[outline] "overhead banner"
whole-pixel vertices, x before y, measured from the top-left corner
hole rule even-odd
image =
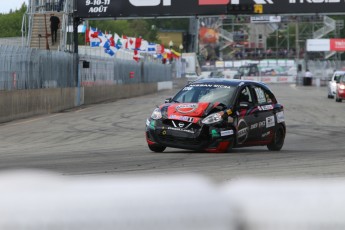
[[[100,18],[111,17],[115,18],[122,17],[142,17],[177,16],[211,15],[221,15],[227,13],[227,6],[230,2],[230,0],[76,0],[75,17],[84,18]]]
[[[74,16],[81,18],[105,18],[110,17],[114,18],[129,17],[153,17],[176,16],[182,16],[223,15],[231,13],[237,14],[241,14],[241,11],[235,12],[228,10],[228,6],[233,5],[245,5],[253,6],[253,9],[260,7],[260,14],[272,15],[277,14],[301,14],[310,13],[315,14],[320,13],[324,14],[329,13],[335,13],[344,14],[345,10],[345,0],[75,0],[75,7]],[[242,14],[258,15],[258,12],[246,12]]]
[[[336,13],[343,14],[345,11],[345,0],[238,0],[240,5],[261,5],[263,10],[262,14],[294,14],[315,13]]]
[[[345,39],[330,39],[330,50],[333,51],[340,51],[344,52],[345,50]]]
[[[345,39],[307,39],[307,43],[306,48],[308,52],[315,52],[326,51],[324,52],[331,51],[335,51],[344,52],[345,50]]]
[[[264,15],[260,16],[252,16],[250,17],[251,23],[277,23],[281,22],[281,16],[273,16]]]
[[[330,39],[307,39],[306,48],[308,52],[315,52],[326,51],[330,51]]]

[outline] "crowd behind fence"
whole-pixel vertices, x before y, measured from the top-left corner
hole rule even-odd
[[[44,50],[15,46],[4,46],[0,45],[0,90],[18,90],[48,88],[53,88],[76,87],[79,79],[82,86],[123,84],[142,83],[148,83],[162,81],[168,81],[172,79],[172,66],[148,62],[140,62],[138,63],[133,60],[122,60],[93,56],[77,55],[72,53]],[[75,76],[78,71],[80,76]]]

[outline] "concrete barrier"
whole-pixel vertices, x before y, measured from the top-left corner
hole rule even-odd
[[[42,89],[24,90],[0,91],[0,123],[2,123],[34,116],[58,112],[76,107],[82,105],[86,105],[115,100],[140,96],[154,93],[160,90],[168,89],[172,89],[173,83],[171,82],[165,82],[163,83],[147,83],[118,85],[108,85],[87,87],[75,88],[54,88]]]
[[[37,115],[47,114],[57,112],[75,107],[76,105],[75,99],[77,94],[77,88],[55,88],[53,89],[44,89],[24,90],[4,91],[0,91],[0,122],[6,122],[14,120],[19,119],[25,118]],[[83,101],[83,97],[81,96],[81,102]],[[83,95],[83,93],[79,94]]]

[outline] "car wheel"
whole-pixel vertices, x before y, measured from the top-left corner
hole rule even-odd
[[[154,152],[163,152],[166,148],[167,147],[156,144],[151,144],[153,145],[148,145],[149,149]]]
[[[278,151],[282,149],[284,143],[285,137],[285,130],[283,126],[281,125],[279,125],[276,130],[272,141],[271,143],[267,145],[267,148],[271,151]]]
[[[331,99],[335,98],[334,97],[333,95],[329,95],[328,93],[328,98]]]

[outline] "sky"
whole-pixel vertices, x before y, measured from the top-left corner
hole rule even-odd
[[[25,2],[27,6],[28,4],[28,0],[0,0],[1,4],[0,5],[0,13],[9,13],[10,9],[15,10],[20,8],[23,2]]]

